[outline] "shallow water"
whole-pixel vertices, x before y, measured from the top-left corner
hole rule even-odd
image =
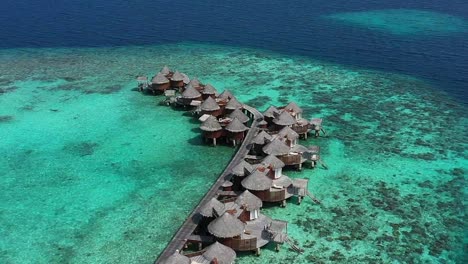
[[[0,79],[2,90],[0,94],[0,151],[6,155],[0,162],[0,170],[6,173],[0,179],[1,222],[0,259],[2,263],[108,263],[118,261],[125,263],[151,263],[227,163],[234,150],[228,147],[209,147],[202,144],[197,128],[198,123],[182,112],[158,105],[161,99],[134,92],[134,77],[140,74],[153,75],[162,65],[167,64],[213,85],[220,90],[231,89],[243,101],[265,110],[269,104],[281,105],[293,99],[303,107],[308,117],[324,117],[327,136],[302,143],[321,145],[324,162],[331,168],[288,172],[289,176],[311,178],[310,191],[324,202],[320,207],[307,200],[298,207],[292,200],[286,209],[276,207],[265,209],[266,214],[289,221],[289,233],[306,251],[300,256],[284,247],[277,253],[267,247],[260,258],[243,254],[237,263],[278,263],[293,259],[297,263],[328,263],[332,261],[346,263],[433,262],[462,263],[464,256],[463,238],[467,126],[466,106],[427,82],[413,77],[349,67],[303,57],[293,57],[255,49],[186,43],[181,44],[108,48],[42,49],[13,49],[0,51]]]

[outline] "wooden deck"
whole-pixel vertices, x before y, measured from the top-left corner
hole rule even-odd
[[[198,213],[200,207],[211,200],[211,198],[215,197],[219,191],[223,183],[231,178],[230,172],[234,166],[235,166],[246,156],[249,151],[247,147],[253,139],[258,130],[257,125],[263,119],[263,115],[256,109],[247,105],[243,105],[244,109],[251,114],[253,120],[250,128],[237,152],[226,167],[217,180],[194,209],[166,247],[155,262],[157,264],[162,260],[172,255],[177,250],[182,250],[186,240],[193,233],[202,217]]]

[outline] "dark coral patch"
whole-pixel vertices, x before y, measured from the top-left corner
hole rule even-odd
[[[100,145],[94,142],[85,141],[83,142],[79,142],[75,143],[67,144],[63,149],[72,153],[75,155],[82,157],[94,154],[95,150],[95,149]]]

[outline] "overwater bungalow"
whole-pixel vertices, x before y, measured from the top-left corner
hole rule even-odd
[[[244,211],[240,214],[239,219],[244,222],[250,221],[258,218],[260,214],[260,208],[261,210],[263,204],[261,199],[247,190],[246,189],[243,193],[238,196],[234,202]]]
[[[244,160],[243,160],[231,169],[231,174],[234,176],[230,179],[233,183],[233,188],[236,192],[237,191],[241,189],[241,181],[254,170],[253,166],[251,164]]]
[[[165,65],[160,71],[160,73],[164,75],[165,77],[169,77],[173,73],[168,66]]]
[[[180,105],[184,106],[188,106],[195,105],[191,102],[195,101],[199,101],[199,103],[201,103],[202,97],[201,98],[201,93],[199,92],[194,88],[190,85],[187,85],[186,88],[180,97],[176,98],[178,99],[177,102]]]
[[[154,92],[163,92],[170,88],[170,81],[163,73],[159,73],[151,79],[151,88],[153,91]]]
[[[211,84],[206,84],[203,88],[203,90],[201,91],[203,99],[207,99],[205,98],[210,97],[214,98],[216,97],[217,91]]]
[[[213,139],[213,144],[215,147],[217,143],[217,139],[223,136],[224,132],[222,127],[216,118],[216,117],[210,115],[201,125],[200,128],[203,132],[203,136],[205,140],[209,139]]]
[[[211,115],[217,117],[223,114],[223,113],[220,107],[216,101],[216,100],[211,97],[207,97],[203,102],[200,107],[200,114],[202,115],[206,114]]]
[[[305,161],[305,160],[300,153],[292,151],[291,149],[285,142],[278,138],[276,138],[262,148],[263,152],[267,155],[273,155],[285,163],[285,165],[292,166],[297,166],[299,170],[300,169],[302,168],[302,163],[306,162]]]
[[[272,121],[275,125],[274,129],[277,130],[279,130],[287,126],[291,126],[296,123],[296,119],[288,112],[286,111],[282,111],[281,113],[274,118],[273,119]]]
[[[272,140],[272,136],[263,130],[261,130],[253,139],[251,142],[251,144],[250,149],[251,153],[256,155],[258,154],[262,154],[262,149],[264,145],[268,144]]]
[[[189,84],[200,92],[203,90],[203,86],[200,82],[197,77],[192,78],[188,84]]]
[[[216,242],[208,246],[203,251],[192,254],[190,258],[193,264],[233,264],[236,258],[236,254],[234,250],[218,242]]]
[[[176,251],[176,252],[167,258],[160,261],[159,263],[162,264],[191,264],[191,259],[183,255]]]
[[[240,121],[245,124],[248,122],[249,122],[250,118],[239,109],[236,109],[231,113],[227,116],[231,119],[235,119],[236,118]]]
[[[234,98],[234,96],[231,91],[227,90],[225,90],[217,97],[224,100],[230,100],[230,99]]]
[[[179,89],[183,87],[184,85],[184,80],[185,76],[178,71],[177,71],[173,73],[173,74],[170,78],[170,83],[172,88],[177,88]]]
[[[279,131],[277,135],[280,139],[283,139],[288,146],[292,148],[293,147],[297,144],[297,140],[299,139],[299,134],[297,133],[291,128],[287,126],[286,126]]]
[[[263,111],[263,115],[266,122],[271,123],[275,117],[279,115],[280,113],[280,112],[276,107],[272,106],[270,106],[264,113]]]
[[[228,135],[227,136],[228,140],[232,141],[233,146],[236,146],[236,144],[243,141],[245,136],[245,130],[246,132],[249,128],[242,123],[239,119],[235,118],[225,127],[226,132],[227,131],[228,131]]]
[[[243,109],[243,105],[234,97],[232,97],[227,103],[225,107],[226,111],[227,112],[229,113],[234,111],[237,110],[241,110]]]
[[[204,204],[199,210],[199,212],[203,217],[208,218],[215,218],[222,215],[225,211],[225,205],[217,199],[213,197],[210,201]]]
[[[285,110],[289,112],[296,120],[300,120],[302,117],[303,109],[298,106],[295,102],[291,102],[282,109]]]

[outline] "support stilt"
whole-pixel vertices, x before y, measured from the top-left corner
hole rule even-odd
[[[217,142],[216,143],[216,138],[213,138],[213,145],[216,146]]]

